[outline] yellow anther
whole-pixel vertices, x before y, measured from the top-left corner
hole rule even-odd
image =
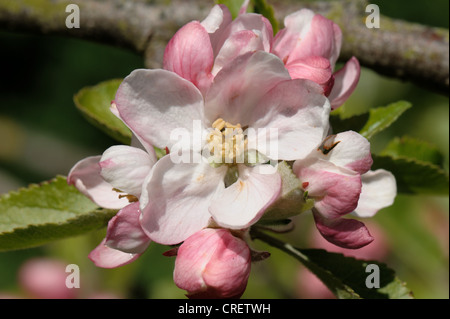
[[[212,127],[219,130],[220,131],[225,127],[226,123],[223,119],[220,118],[216,120],[212,125]]]
[[[237,158],[240,160],[239,158],[244,152],[247,146],[247,141],[240,124],[234,125],[223,120],[224,119],[218,118],[212,125],[213,130],[208,135],[207,139],[209,151],[214,154],[215,162],[219,161],[231,164],[236,162]]]

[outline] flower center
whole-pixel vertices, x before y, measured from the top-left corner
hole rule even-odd
[[[239,123],[234,125],[225,121],[221,118],[218,118],[212,125],[212,130],[207,137],[207,144],[209,152],[212,156],[213,162],[218,164],[221,163],[231,164],[238,163],[244,163],[244,154],[247,147],[247,140],[243,130]]]

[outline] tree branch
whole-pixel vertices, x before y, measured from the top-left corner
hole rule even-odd
[[[193,1],[173,0],[169,2],[165,0],[145,1],[105,0],[101,1],[89,0],[50,0],[44,1],[26,0],[0,1],[0,30],[69,36],[128,48],[144,56],[147,67],[152,68],[160,67],[165,46],[176,30],[186,23],[193,20],[202,20],[208,13],[212,5],[212,0],[197,0]],[[352,0],[313,2],[288,0],[283,2],[273,2],[278,19],[282,20],[284,16],[303,7],[308,7],[338,23],[342,29],[344,37],[341,58],[345,60],[352,56],[356,56],[364,67],[370,68],[382,74],[411,81],[420,86],[425,86],[448,96],[449,82],[449,33],[447,29],[435,28],[393,19],[381,15],[381,29],[368,29],[365,24],[366,17],[365,8],[367,3],[363,0]],[[72,3],[78,4],[80,9],[80,29],[67,29],[65,22],[68,15],[65,11],[66,6]]]

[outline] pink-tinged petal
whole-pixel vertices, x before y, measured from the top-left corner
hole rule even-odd
[[[240,123],[243,127],[248,125],[253,112],[262,96],[280,82],[284,80],[290,79],[289,75],[282,62],[275,55],[260,51],[254,53],[248,53],[233,60],[233,63],[227,65],[218,73],[206,97],[205,106],[205,117],[212,123],[219,118],[221,118],[230,123],[235,124]]]
[[[340,37],[334,33],[339,29],[334,22],[316,13],[311,20],[309,27],[305,28],[304,27],[304,22],[294,21],[304,14],[300,13],[298,16],[292,15],[292,17],[287,16],[288,23],[285,27],[296,31],[298,36],[297,39],[298,43],[290,53],[286,63],[310,56],[320,56],[329,60],[333,69],[340,52],[341,43],[336,43],[336,39]],[[309,20],[310,14],[306,14]],[[303,27],[305,29],[299,29],[299,27]]]
[[[213,7],[208,15],[201,23],[205,30],[210,34],[214,34],[217,30],[222,28],[230,23],[231,23],[232,19],[231,14],[226,6],[221,4],[218,4]]]
[[[360,175],[356,173],[334,165],[332,163],[322,160],[313,161],[309,158],[301,161],[296,161],[293,168],[294,172],[300,180],[303,186],[304,190],[308,192],[308,197],[315,198],[315,208],[323,217],[333,219],[352,212],[357,206],[362,187]]]
[[[212,168],[208,163],[174,163],[169,154],[156,163],[148,180],[141,198],[141,225],[146,233],[152,240],[161,244],[171,245],[180,243],[193,234],[208,225],[211,217],[208,209],[211,202],[218,192],[224,189],[224,178],[227,167]]]
[[[328,136],[322,143],[315,153],[317,157],[330,162],[338,166],[351,170],[360,174],[366,173],[370,168],[373,162],[371,154],[370,145],[369,141],[361,135],[353,131],[347,131],[338,134]]]
[[[250,272],[251,264],[251,254],[248,245],[241,239],[234,237],[227,229],[204,229],[194,234],[185,240],[183,244],[179,247],[177,257],[175,262],[174,281],[178,287],[187,291],[189,298],[239,298],[245,290]]]
[[[337,108],[343,104],[348,99],[355,89],[359,81],[360,75],[360,65],[358,60],[354,56],[345,64],[345,66],[338,71],[334,73],[335,82],[333,87],[329,96],[333,110]]]
[[[79,191],[89,198],[95,203],[101,207],[111,209],[120,209],[129,204],[127,198],[119,198],[119,194],[113,190],[113,186],[105,181],[100,174],[101,169],[99,163],[101,156],[92,156],[94,157],[89,157],[80,161],[73,167],[69,173],[67,180],[70,185],[74,185]]]
[[[330,63],[328,59],[321,57],[316,56],[312,56],[297,60],[289,63],[286,67],[290,74],[291,78],[296,79],[307,79],[313,81],[318,84],[323,88],[323,93],[326,97],[330,93],[334,83],[334,78]]]
[[[125,193],[140,197],[142,186],[146,177],[150,173],[151,169],[155,162],[148,154],[148,153],[138,148],[122,145],[109,147],[103,154],[99,164],[101,168],[101,175],[104,179],[107,182],[117,189]]]
[[[117,92],[115,101],[121,117],[127,126],[131,128],[140,139],[146,143],[161,148],[170,147],[177,142],[171,139],[171,132],[182,129],[192,136],[194,120],[203,121],[203,97],[199,90],[190,82],[169,71],[163,70],[145,70],[141,69],[134,71],[124,79]]]
[[[109,221],[105,241],[105,245],[110,248],[133,254],[141,254],[146,250],[151,241],[143,231],[139,221],[140,217],[139,202],[135,202],[123,208]]]
[[[226,41],[218,53],[217,57],[216,57],[212,73],[215,76],[222,68],[233,60],[237,57],[246,53],[264,49],[263,44],[260,37],[252,31],[248,30],[243,30],[238,32],[233,33]]]
[[[141,254],[136,254],[126,253],[109,247],[105,245],[105,239],[93,250],[92,250],[88,256],[91,261],[98,267],[105,268],[114,268],[122,266],[130,263],[136,260]]]
[[[335,23],[333,23],[334,39],[334,48],[332,56],[329,57],[333,70],[339,57],[342,46],[342,31],[339,26]]]
[[[228,26],[232,21],[232,17],[230,12],[228,8],[223,4],[219,4],[214,6],[207,17],[200,23],[206,30],[209,33],[211,45],[213,49],[214,56],[217,56],[217,54],[220,49],[218,43],[221,39]]]
[[[317,229],[325,239],[333,244],[343,248],[352,249],[358,249],[371,243],[374,239],[369,232],[366,226],[360,221],[353,219],[340,218],[336,219],[328,219],[324,218],[318,213],[314,213],[314,217]]]
[[[211,70],[214,63],[214,57],[209,34],[199,21],[194,21],[185,25],[175,34],[166,47],[164,55],[163,65],[164,69],[174,72],[183,78],[191,82],[199,88],[201,92],[205,93],[211,84],[212,79]]]
[[[390,248],[387,235],[381,226],[379,226],[374,220],[365,220],[364,223],[369,230],[370,228],[370,233],[374,239],[374,240],[371,244],[356,250],[349,250],[332,244],[323,238],[320,232],[313,232],[312,236],[310,236],[310,248],[324,249],[330,252],[335,252],[354,257],[358,259],[384,261],[386,261]]]
[[[308,9],[303,9],[286,16],[284,22],[285,28],[279,31],[275,37],[272,52],[281,58],[285,63],[292,59],[289,58],[299,44],[307,35],[311,28],[312,19],[314,18],[315,14],[314,12]]]
[[[262,165],[254,167],[248,167],[244,165],[239,165],[239,178],[235,183],[225,189],[212,203],[209,210],[215,221],[220,226],[232,229],[241,229],[246,228],[257,222],[264,213],[266,208],[278,198],[281,190],[281,178],[277,171],[266,165]]]
[[[381,209],[389,206],[393,204],[397,193],[396,181],[394,176],[392,173],[382,169],[379,169],[375,171],[369,171],[361,176],[362,184],[362,189],[357,208],[355,210],[354,214],[359,217],[372,217]]]
[[[249,13],[240,15],[226,27],[222,34],[213,47],[216,56],[218,53],[228,38],[229,38],[235,33],[240,31],[247,30],[251,31],[261,38],[261,42],[263,43],[264,51],[270,52],[273,40],[273,30],[270,22],[263,16],[259,14]]]
[[[256,148],[261,153],[274,160],[294,160],[304,158],[321,143],[329,128],[329,118],[330,106],[319,85],[310,81],[297,79],[293,80],[283,81],[265,95],[261,95],[261,100],[256,103],[257,107],[251,112],[250,127],[255,130],[256,141],[248,134],[248,149]]]

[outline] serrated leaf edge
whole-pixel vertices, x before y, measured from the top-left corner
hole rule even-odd
[[[329,254],[342,256],[347,259],[351,259],[359,261],[363,264],[376,264],[381,267],[388,269],[394,272],[394,277],[392,282],[397,281],[399,285],[408,290],[408,295],[414,299],[413,293],[407,286],[406,282],[403,281],[398,278],[395,271],[391,268],[384,262],[379,261],[371,259],[362,259],[351,256],[346,255],[345,253],[331,252],[324,249],[318,249],[314,248],[308,249],[301,249],[293,247],[295,249],[299,251],[304,255],[303,250],[313,250],[325,252]],[[311,261],[307,255],[305,255],[309,262],[314,263],[314,265],[320,268],[331,275],[339,280],[345,287],[350,289],[355,294],[361,298],[358,293],[357,293],[340,278],[335,275],[331,270],[326,269],[321,266],[317,265],[315,262]],[[378,288],[381,289],[383,288]]]
[[[3,200],[8,199],[12,196],[19,195],[23,193],[31,191],[39,188],[45,185],[49,185],[60,180],[65,180],[67,181],[66,177],[62,175],[56,175],[55,177],[49,180],[43,181],[39,183],[32,183],[27,186],[23,186],[15,190],[12,190],[7,193],[3,194],[0,195],[0,202]]]
[[[435,170],[445,176],[449,179],[449,175],[447,171],[439,166],[435,164],[428,162],[423,161],[416,159],[403,156],[398,156],[394,157],[390,155],[381,155],[373,154],[373,156],[378,157],[387,157],[392,159],[395,160],[400,159],[398,160],[403,160],[409,163],[415,163],[423,166],[427,166]]]
[[[21,187],[17,190],[13,190],[7,193],[0,196],[0,203],[3,201],[11,198],[11,196],[17,196],[22,195],[40,188],[45,185],[50,185],[58,181],[63,181],[67,182],[66,177],[62,175],[58,175],[50,180],[44,181],[40,183],[33,183],[26,187]],[[88,216],[97,213],[102,212],[106,215],[107,214],[117,213],[117,210],[107,209],[99,207],[86,214],[83,214],[83,216]],[[55,226],[64,224],[75,220],[80,217],[70,217],[65,222],[55,223],[48,223],[34,224],[31,226],[36,226],[55,225]],[[26,227],[17,227],[12,229],[11,231],[1,232],[0,235],[11,234],[18,230],[23,230],[28,229],[30,225]]]

